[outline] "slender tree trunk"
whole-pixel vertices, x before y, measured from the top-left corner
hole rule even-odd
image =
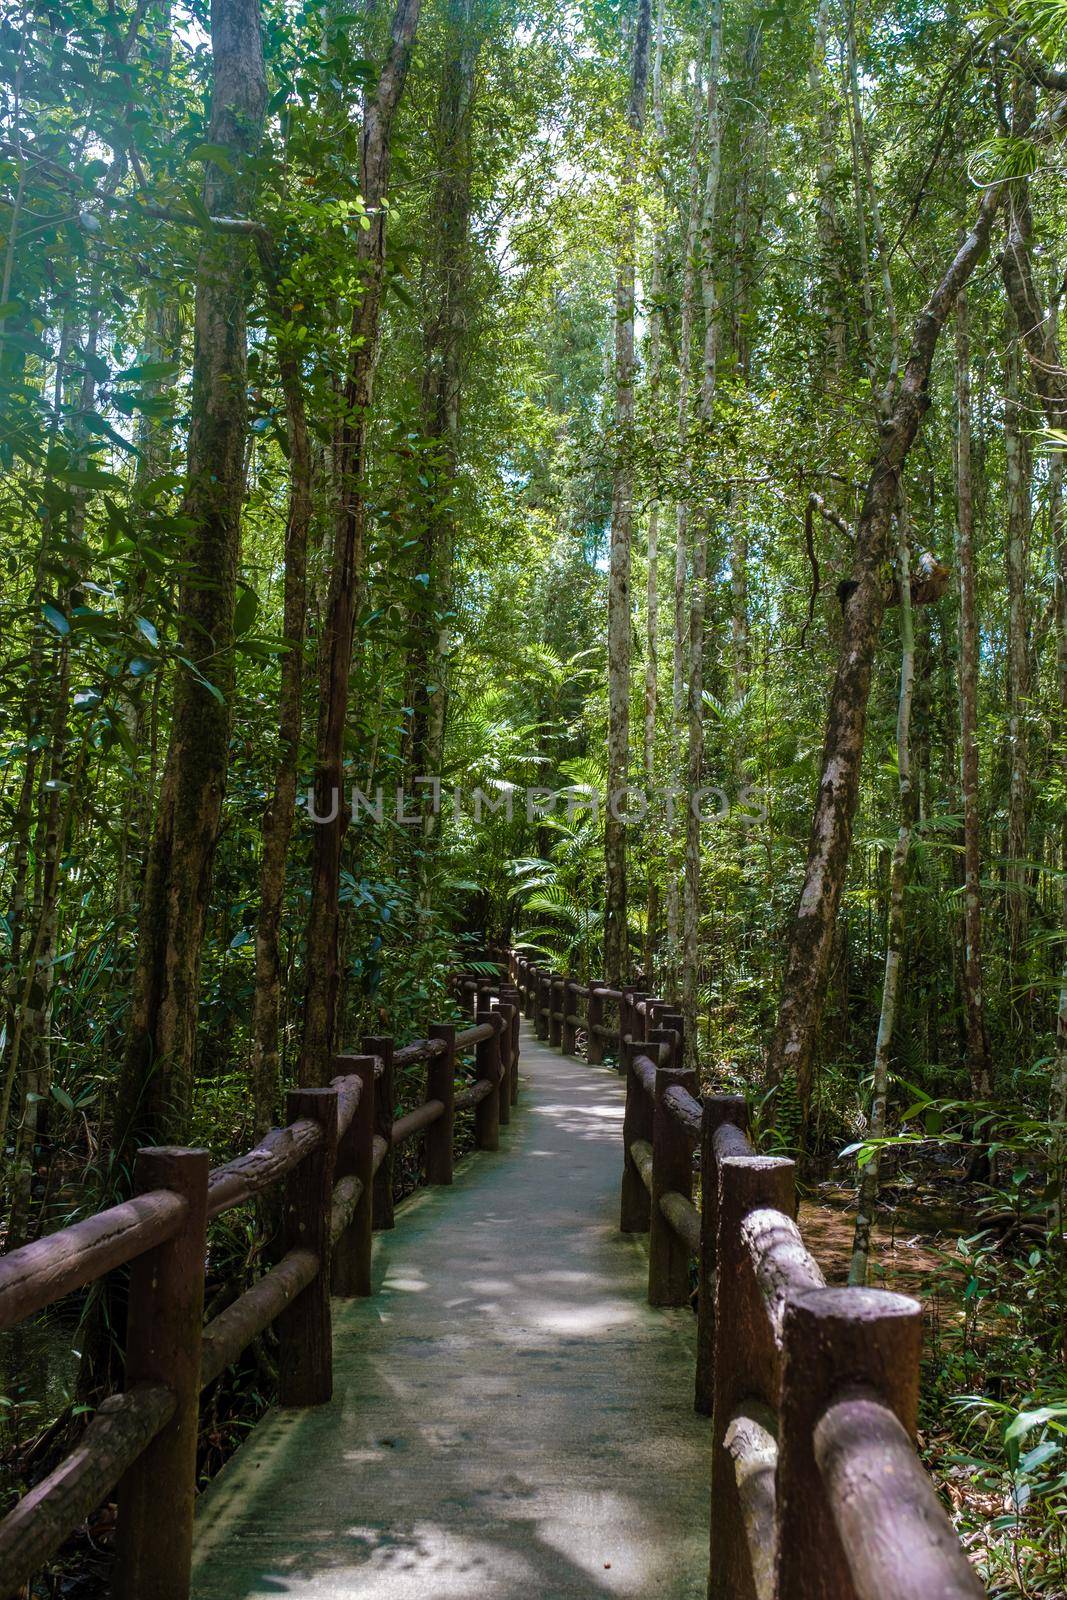
[[[131,1135],[163,1143],[182,1127],[193,1077],[200,963],[228,763],[233,691],[233,624],[247,432],[246,363],[247,244],[238,235],[219,233],[206,238],[198,270],[194,341],[192,417],[188,449],[186,574],[181,591],[182,653],[190,663],[176,679],[169,744],[157,818],[147,863],[127,1047],[117,1109],[117,1141],[121,1149]],[[249,168],[260,142],[267,94],[257,0],[215,0],[212,11],[213,82],[208,142],[227,151],[226,167],[208,164],[204,200],[211,215],[248,215],[253,179]]]
[[[986,1096],[991,1089],[991,1061],[985,1014],[982,951],[981,876],[977,700],[978,694],[978,628],[976,608],[976,563],[971,448],[969,327],[967,298],[964,292],[958,298],[956,316],[957,496],[958,516],[957,557],[960,601],[959,642],[960,760],[964,855],[964,965],[963,978],[969,1080],[973,1094]]]
[[[1006,246],[1002,258],[1002,277],[1029,362],[1032,382],[1040,400],[1048,427],[1061,433],[1067,431],[1067,378],[1055,325],[1044,308],[1034,275],[1031,246],[1032,228],[1028,181],[1021,178],[1012,185]],[[1062,1187],[1067,1160],[1067,960],[1062,970],[1056,1025],[1056,1049],[1051,1088],[1052,1158]],[[1061,711],[1067,719],[1067,540],[1064,535],[1062,495],[1057,493],[1054,510],[1057,550],[1057,675]],[[1062,843],[1064,877],[1062,928],[1067,934],[1067,826],[1065,822]],[[1056,1226],[1063,1227],[1061,1188]]]
[[[804,1120],[809,1107],[814,1046],[823,1004],[838,908],[846,874],[856,807],[872,669],[886,601],[883,579],[887,534],[897,499],[901,471],[929,403],[928,384],[939,335],[959,293],[986,252],[1000,196],[992,189],[983,195],[977,220],[915,323],[907,363],[890,413],[880,428],[880,437],[857,528],[851,584],[845,589],[839,661],[830,699],[828,724],[803,885],[791,932],[777,1020],[768,1058],[771,1082],[795,1081]]]
[[[689,516],[694,535],[692,542],[689,641],[688,706],[688,751],[686,805],[682,985],[682,1006],[687,1064],[695,1070],[699,1060],[698,1017],[700,950],[701,791],[704,755],[703,697],[703,658],[710,514],[703,506],[696,517]],[[704,439],[709,438],[713,422],[717,378],[719,318],[715,238],[721,168],[721,125],[719,101],[719,79],[722,43],[722,0],[712,0],[709,16],[710,43],[707,103],[708,153],[699,234],[704,337],[699,413]]]
[[[306,940],[306,982],[303,1035],[299,1071],[302,1085],[319,1083],[336,1043],[340,978],[339,939],[339,898],[341,855],[346,819],[343,789],[343,760],[356,615],[364,581],[366,508],[364,482],[368,435],[378,357],[381,303],[383,294],[387,209],[385,204],[390,169],[393,123],[403,91],[420,10],[420,0],[398,0],[392,19],[390,52],[365,111],[361,145],[360,191],[372,219],[370,228],[359,232],[357,251],[363,293],[353,312],[342,421],[336,455],[338,504],[319,660],[319,713],[315,778],[316,815],[334,820],[317,824],[313,829],[311,891]]]
[[[282,991],[281,928],[285,892],[287,856],[295,818],[299,755],[302,726],[302,702],[307,606],[307,549],[313,511],[312,458],[299,345],[289,341],[284,328],[293,320],[290,307],[279,303],[279,272],[271,250],[265,243],[260,250],[271,312],[277,323],[276,347],[289,444],[289,496],[284,548],[283,651],[281,655],[278,709],[278,753],[272,797],[263,819],[258,911],[255,939],[255,987],[252,1036],[252,1083],[255,1129],[261,1135],[271,1124],[278,1103],[281,1080],[280,1024]]]
[[[898,513],[897,565],[900,590],[901,665],[896,736],[900,821],[890,866],[886,959],[872,1078],[871,1108],[867,1135],[874,1141],[885,1135],[890,1055],[898,1004],[905,945],[907,872],[915,819],[915,805],[912,782],[910,728],[915,669],[915,655],[910,583],[909,525],[905,495],[901,492]],[[862,1286],[866,1283],[871,1232],[880,1194],[880,1150],[876,1146],[861,1174],[849,1283]]]
[[[642,148],[650,52],[651,0],[638,0],[626,121],[626,180],[621,210],[615,296],[615,413],[616,455],[612,501],[608,593],[608,804],[605,822],[605,970],[610,984],[626,983],[629,977],[629,955],[626,832],[622,815],[629,775],[630,736],[631,584],[633,525],[632,481],[633,473],[635,270],[638,183],[635,171]]]
[[[754,220],[753,193],[756,183],[760,120],[757,112],[762,56],[762,27],[759,23],[750,25],[746,47],[744,97],[748,107],[741,130],[733,227],[732,340],[738,380],[746,399],[750,384],[751,344],[749,322],[753,276]],[[735,485],[731,490],[728,514],[730,581],[731,684],[734,699],[740,700],[747,691],[751,667],[748,583],[749,549],[747,511],[744,492]]]
[[[689,481],[694,470],[689,418],[693,331],[695,315],[701,213],[700,164],[705,112],[703,75],[706,35],[702,34],[696,68],[688,172],[688,208],[682,288],[678,363],[677,432],[685,485],[676,507],[673,593],[672,662],[672,740],[680,750],[685,736],[686,708],[685,702],[687,619],[686,597],[689,562]],[[680,999],[683,943],[681,882],[685,840],[687,801],[683,792],[670,824],[671,835],[668,856],[668,954],[667,995],[672,999]]]
[[[411,778],[440,777],[443,764],[448,697],[447,662],[453,594],[453,562],[460,445],[461,410],[470,298],[471,126],[474,77],[482,37],[475,29],[473,0],[450,0],[448,41],[436,117],[437,173],[430,214],[430,247],[424,284],[422,426],[425,438],[433,442],[427,476],[425,523],[419,548],[420,571],[429,574],[433,611],[420,628],[420,641],[413,654]],[[432,867],[442,817],[439,802],[424,808],[420,827],[419,901],[429,909]]]
[[[817,225],[821,265],[820,280],[820,308],[825,323],[827,352],[832,374],[838,382],[844,373],[846,360],[845,296],[841,264],[841,253],[834,190],[837,108],[835,90],[827,66],[830,0],[819,0],[815,32],[815,47],[810,68],[809,83],[818,111]]]
[[[646,785],[650,796],[655,783],[658,705],[659,639],[659,497],[653,499],[649,510],[646,540],[646,629],[643,746],[643,765]],[[649,315],[648,403],[654,442],[659,444],[660,432],[664,258],[666,246],[666,217],[659,219],[654,232],[651,283],[651,307]],[[659,0],[652,74],[652,100],[657,149],[661,166],[667,156],[667,131],[664,117],[662,85],[665,0]],[[646,869],[646,921],[644,967],[649,983],[654,989],[659,915],[659,880],[655,865],[650,860]],[[660,204],[667,205],[661,172],[660,179]]]
[[[1019,973],[1027,933],[1027,867],[1028,758],[1027,707],[1029,691],[1029,650],[1027,612],[1027,573],[1031,526],[1031,455],[1026,429],[1020,347],[1012,330],[1005,365],[1004,432],[1007,509],[1006,558],[1006,589],[1008,602],[1007,681],[1009,784],[1005,877],[1009,958],[1013,975]]]

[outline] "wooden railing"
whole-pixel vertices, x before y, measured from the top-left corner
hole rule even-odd
[[[788,1159],[757,1155],[750,1144],[745,1101],[736,1096],[700,1096],[694,1075],[682,1066],[682,1019],[666,1002],[632,987],[616,989],[544,970],[512,950],[508,968],[539,1037],[572,1054],[579,1029],[587,1034],[587,1058],[599,1064],[607,1044],[626,1080],[621,1203],[621,1231],[649,1234],[648,1299],[653,1305],[682,1306],[691,1298],[691,1264],[696,1261],[698,1309],[695,1407],[712,1418],[710,1600],[974,1600],[984,1593],[915,1450],[922,1316],[917,1300],[884,1291],[828,1287],[796,1224],[795,1165]],[[694,1203],[694,1156],[699,1155],[700,1205]]]
[[[361,1054],[337,1056],[330,1085],[289,1093],[286,1126],[270,1132],[253,1150],[211,1171],[205,1151],[170,1148],[138,1151],[133,1198],[0,1258],[0,1329],[8,1328],[123,1265],[130,1267],[124,1391],[103,1401],[72,1454],[22,1498],[0,1524],[0,1598],[14,1594],[50,1559],[68,1535],[117,1489],[115,1600],[188,1600],[200,1392],[233,1363],[256,1336],[276,1323],[280,1405],[299,1407],[326,1403],[332,1395],[331,1298],[371,1294],[371,1230],[393,1225],[393,1154],[405,1141],[424,1133],[423,1172],[429,1184],[452,1183],[455,1111],[473,1108],[475,1147],[493,1151],[518,1093],[519,1016],[515,991],[504,988],[496,998],[488,986],[477,988],[473,1025],[463,1030],[448,1022],[431,1027],[428,1037],[395,1050],[390,1037],[363,1038]],[[206,1238],[210,1221],[281,1184],[281,1252],[276,1266],[203,1327]],[[426,1068],[425,1100],[394,1121],[396,1072],[424,1063]],[[474,1075],[456,1091],[457,1060],[473,1052]]]

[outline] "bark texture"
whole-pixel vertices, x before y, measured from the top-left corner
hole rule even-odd
[[[348,714],[355,623],[364,577],[366,508],[364,474],[379,343],[379,329],[384,280],[388,186],[393,125],[405,82],[420,11],[420,0],[398,0],[392,19],[390,48],[374,92],[368,97],[361,140],[360,191],[370,214],[371,227],[360,232],[357,250],[363,290],[352,317],[342,425],[335,460],[337,504],[323,632],[319,652],[319,716],[316,751],[315,788],[316,815],[334,820],[315,825],[312,844],[312,881],[306,940],[307,979],[299,1078],[303,1085],[317,1084],[335,1045],[340,974],[339,931],[339,885],[346,812],[342,803],[345,730]]]
[[[200,962],[227,771],[232,712],[234,613],[247,437],[246,379],[247,241],[221,230],[206,237],[198,269],[194,335],[192,415],[184,512],[191,522],[180,602],[183,658],[175,683],[170,736],[156,822],[147,861],[128,1040],[116,1120],[120,1145],[128,1132],[161,1144],[181,1126],[193,1075]],[[203,201],[210,215],[249,215],[253,180],[249,169],[262,135],[266,93],[259,10],[256,0],[214,0],[211,10],[213,78],[209,142],[227,151],[227,168],[208,165]]]
[[[855,540],[852,585],[845,596],[838,664],[830,699],[829,714],[803,884],[790,933],[781,998],[768,1063],[772,1082],[794,1081],[804,1119],[810,1103],[813,1052],[824,999],[838,909],[848,863],[858,791],[873,662],[886,602],[882,577],[889,525],[896,505],[901,471],[929,403],[928,384],[937,341],[958,295],[987,251],[1001,195],[991,189],[982,196],[976,221],[916,321],[906,364],[892,408],[879,429],[878,447],[866,487]]]
[[[991,1087],[991,1060],[985,1013],[982,956],[981,873],[978,736],[978,628],[976,608],[976,564],[971,439],[970,353],[967,298],[965,293],[959,296],[956,314],[957,499],[957,558],[960,608],[959,633],[960,774],[964,848],[964,957],[963,980],[969,1079],[973,1093],[987,1096]]]
[[[630,972],[625,815],[625,793],[629,779],[630,736],[631,588],[633,529],[634,331],[637,194],[634,170],[642,148],[650,60],[651,0],[638,0],[626,117],[627,141],[627,181],[621,207],[615,294],[615,462],[612,501],[608,593],[608,781],[609,803],[605,820],[605,898],[604,951],[607,982],[614,985],[626,982]]]

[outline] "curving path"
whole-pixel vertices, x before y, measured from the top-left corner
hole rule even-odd
[[[698,1600],[706,1589],[709,1429],[692,1411],[694,1317],[687,1311],[652,1310],[644,1301],[646,1262],[643,1244],[616,1231],[624,1086],[614,1071],[560,1056],[538,1043],[523,1024],[520,1102],[501,1136],[501,1151],[463,1163],[451,1189],[421,1191],[398,1209],[396,1230],[375,1237],[379,1290],[372,1299],[334,1304],[335,1400],[311,1412],[271,1411],[203,1496],[198,1518],[193,1600],[589,1600],[610,1595],[648,1600]]]

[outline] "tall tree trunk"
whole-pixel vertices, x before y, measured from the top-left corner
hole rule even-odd
[[[281,655],[278,709],[278,752],[272,797],[263,819],[258,911],[255,939],[255,987],[252,1034],[252,1083],[255,1129],[261,1135],[271,1124],[277,1106],[281,1080],[280,1030],[282,983],[280,936],[285,892],[287,855],[295,818],[299,755],[302,725],[302,701],[307,605],[307,549],[312,517],[312,455],[306,411],[300,347],[285,332],[294,319],[289,305],[280,302],[278,265],[266,241],[260,247],[269,307],[276,326],[275,341],[288,435],[289,493],[284,549],[283,650]]]
[[[834,190],[837,107],[833,82],[827,68],[830,0],[819,0],[815,30],[815,44],[809,74],[809,85],[817,108],[818,120],[817,227],[821,265],[819,291],[820,309],[826,328],[826,345],[832,376],[839,381],[844,373],[846,358],[845,295],[841,264],[841,253]]]
[[[638,182],[636,171],[642,148],[650,54],[651,0],[638,0],[626,118],[625,164],[626,175],[619,230],[615,299],[615,463],[612,501],[608,593],[608,806],[605,821],[605,903],[604,950],[606,978],[614,985],[629,979],[629,955],[626,832],[622,815],[629,776],[630,735],[631,587],[633,524],[634,342]]]
[[[686,804],[682,989],[686,1063],[695,1070],[699,1059],[697,1023],[699,990],[700,940],[701,811],[699,802],[704,759],[703,692],[703,657],[710,514],[703,506],[689,524],[696,530],[692,541],[688,692],[688,751]],[[709,16],[710,43],[707,100],[708,156],[699,233],[704,335],[699,413],[704,439],[709,439],[713,423],[718,361],[719,317],[715,240],[721,165],[721,123],[719,101],[719,79],[722,43],[722,0],[712,0]]]
[[[646,626],[643,741],[643,764],[646,787],[651,795],[655,782],[658,705],[659,639],[659,500],[656,496],[649,509],[646,540]],[[653,245],[649,323],[648,406],[655,449],[659,446],[662,364],[663,285],[667,227],[665,215],[656,222]],[[652,74],[652,104],[658,156],[662,168],[659,176],[660,204],[667,205],[662,169],[667,157],[667,131],[664,117],[662,80],[665,0],[659,0]],[[644,969],[650,987],[656,988],[655,963],[659,916],[659,876],[651,860],[646,869],[646,915]]]
[[[192,407],[184,513],[190,522],[181,595],[181,652],[188,662],[176,678],[169,744],[156,823],[147,863],[128,1038],[116,1117],[119,1146],[133,1135],[162,1143],[181,1129],[192,1085],[201,955],[228,762],[233,686],[233,625],[247,433],[246,358],[247,245],[239,235],[222,231],[205,238],[197,274]],[[211,17],[213,76],[209,142],[227,151],[226,166],[207,165],[204,204],[211,215],[246,215],[254,181],[251,166],[262,136],[266,91],[258,0],[214,0]]]
[[[311,891],[306,940],[306,991],[299,1075],[302,1085],[319,1083],[335,1046],[340,975],[339,942],[339,897],[341,855],[346,819],[343,791],[343,755],[356,615],[364,581],[366,508],[364,476],[379,345],[379,327],[384,278],[387,209],[385,202],[390,168],[393,123],[403,91],[420,11],[420,0],[398,0],[392,19],[390,51],[365,112],[361,143],[360,188],[372,225],[359,233],[357,251],[363,293],[353,312],[342,421],[336,456],[338,505],[331,557],[329,586],[319,658],[319,711],[315,779],[316,815],[334,820],[317,824],[313,829]]]
[[[958,298],[956,318],[957,496],[958,520],[957,556],[960,603],[959,626],[960,775],[963,818],[964,868],[964,964],[963,979],[969,1080],[973,1094],[987,1096],[991,1087],[991,1061],[985,1013],[982,950],[981,879],[978,734],[978,628],[976,608],[976,563],[971,448],[969,327],[967,298],[964,292]]]
[[[683,463],[684,488],[676,507],[672,619],[672,742],[680,751],[685,736],[686,710],[685,704],[687,619],[686,599],[689,564],[689,483],[694,465],[690,432],[690,405],[692,348],[699,256],[701,207],[700,166],[705,111],[703,69],[707,38],[702,32],[696,66],[688,170],[688,208],[682,285],[678,364],[677,429],[679,456]],[[668,952],[666,993],[673,1000],[680,999],[683,943],[681,880],[684,855],[686,800],[682,786],[681,804],[671,817],[668,859]]]
[[[420,628],[420,642],[413,653],[411,777],[440,777],[443,765],[448,697],[447,662],[453,594],[453,566],[460,443],[461,409],[470,297],[471,139],[472,96],[481,36],[475,29],[473,0],[450,0],[446,51],[436,117],[436,178],[430,213],[430,239],[423,297],[423,377],[421,403],[423,435],[433,443],[429,458],[425,521],[419,548],[420,571],[428,574],[432,610]],[[442,819],[439,802],[422,811],[419,887],[420,902],[428,909],[433,858]]]
[[[769,1056],[771,1082],[795,1081],[803,1119],[809,1109],[814,1046],[823,1004],[838,908],[846,874],[857,800],[872,669],[885,606],[883,575],[888,529],[896,505],[901,471],[929,403],[928,383],[939,335],[960,291],[987,250],[1000,195],[991,189],[982,196],[977,220],[916,321],[907,363],[892,408],[881,428],[878,448],[866,488],[856,534],[851,584],[845,589],[839,661],[831,694],[819,789],[815,804],[804,880],[790,935],[781,999]]]
[[[1055,325],[1043,306],[1033,271],[1031,239],[1033,228],[1027,179],[1018,179],[1011,186],[1007,240],[1002,259],[1002,277],[1029,361],[1031,378],[1050,429],[1067,433],[1067,378]],[[1061,1187],[1067,1158],[1067,960],[1062,970],[1056,1025],[1056,1049],[1051,1091],[1052,1152]],[[1061,710],[1067,716],[1067,540],[1064,535],[1062,497],[1057,495],[1055,522],[1057,545],[1057,675]],[[1062,840],[1064,877],[1062,931],[1067,935],[1067,827],[1065,823]],[[1063,1229],[1062,1189],[1056,1225]]]
[[[757,23],[750,26],[746,45],[744,97],[747,107],[740,137],[733,229],[732,339],[738,382],[747,398],[751,373],[750,300],[754,273],[752,256],[755,239],[753,196],[761,119],[757,112],[762,54],[762,26]],[[731,688],[736,700],[747,692],[751,665],[750,656],[748,579],[749,551],[747,513],[744,492],[735,485],[731,490],[728,518],[729,536],[731,651]]]
[[[906,498],[901,487],[898,515],[897,561],[900,596],[901,660],[896,739],[900,820],[890,866],[886,956],[880,1012],[872,1076],[871,1107],[867,1136],[876,1141],[885,1135],[890,1056],[898,1004],[906,934],[906,896],[908,863],[915,821],[915,801],[912,781],[910,727],[915,671],[915,656],[910,577],[909,521],[906,511]],[[880,1181],[880,1149],[876,1146],[861,1173],[849,1284],[866,1284],[871,1232],[878,1202]]]
[[[1009,957],[1013,978],[1018,976],[1027,932],[1027,867],[1028,758],[1027,707],[1029,691],[1029,651],[1027,609],[1027,574],[1031,526],[1031,455],[1026,429],[1020,351],[1015,330],[1010,331],[1005,367],[1004,429],[1006,494],[1007,500],[1005,565],[1008,618],[1006,657],[1009,783],[1005,878]]]

